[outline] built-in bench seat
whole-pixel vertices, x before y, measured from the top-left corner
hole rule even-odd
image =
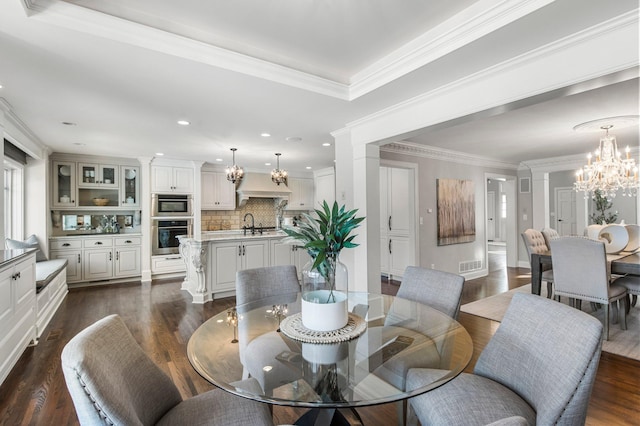
[[[37,307],[36,322],[36,337],[39,338],[65,297],[68,292],[66,273],[67,259],[54,259],[36,262],[35,266],[36,284],[36,303]]]

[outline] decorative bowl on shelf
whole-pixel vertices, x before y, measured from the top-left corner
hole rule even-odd
[[[109,199],[107,198],[93,198],[92,200],[95,206],[107,206],[109,203]]]

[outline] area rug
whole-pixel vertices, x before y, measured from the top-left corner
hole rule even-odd
[[[610,323],[609,340],[603,342],[603,351],[612,353],[634,359],[640,360],[640,305],[633,306],[627,318],[627,331],[621,330],[619,324],[614,324]],[[461,306],[461,311],[470,314],[500,322],[505,314],[514,293],[531,293],[531,285],[529,284],[510,291],[469,303]],[[582,302],[582,310],[602,320],[604,310],[600,309],[593,313],[589,302]],[[543,285],[541,291],[543,297],[546,297],[546,286]],[[563,302],[569,300],[566,298],[562,298]]]

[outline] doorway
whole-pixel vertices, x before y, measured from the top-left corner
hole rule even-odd
[[[485,230],[486,249],[485,264],[488,272],[493,272],[496,268],[517,267],[517,257],[516,200],[516,176],[485,173],[485,221],[486,225]]]

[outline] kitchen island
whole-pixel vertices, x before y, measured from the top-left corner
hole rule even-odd
[[[234,296],[236,272],[240,270],[269,266],[293,264],[297,267],[299,276],[303,266],[310,258],[305,250],[283,241],[286,234],[281,230],[265,230],[261,233],[257,230],[252,234],[250,230],[232,230],[226,231],[203,232],[199,238],[184,236],[178,237],[180,244],[180,254],[185,262],[187,271],[181,289],[189,292],[193,299],[193,303],[201,304],[218,298]]]

